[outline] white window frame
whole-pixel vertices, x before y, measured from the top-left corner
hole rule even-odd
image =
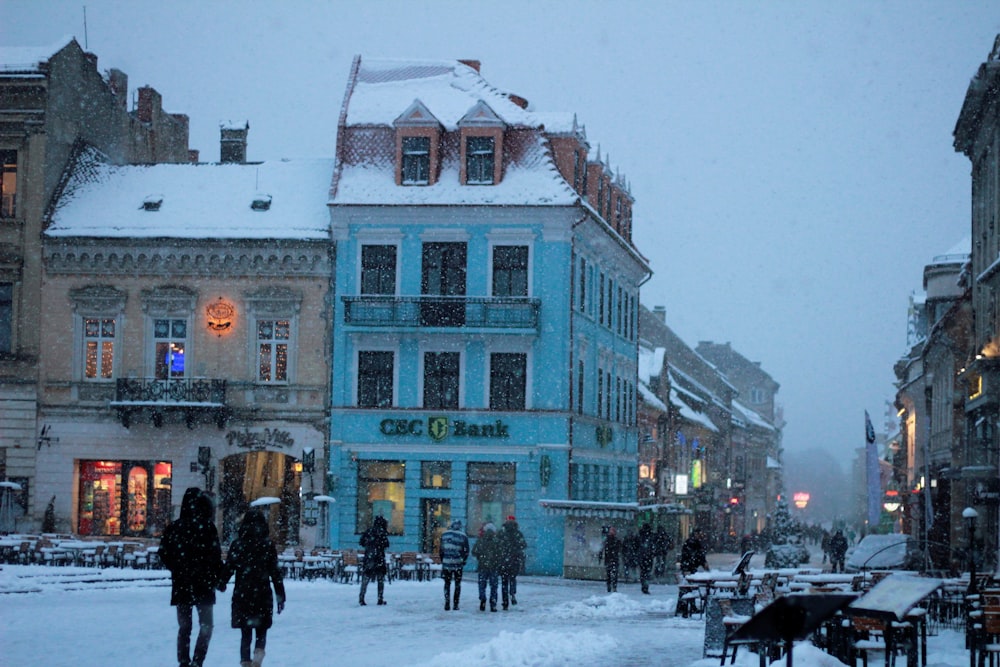
[[[351,375],[353,379],[352,388],[352,406],[361,408],[359,398],[360,394],[359,359],[361,352],[391,352],[393,356],[392,389],[392,400],[389,407],[394,408],[399,407],[399,388],[400,350],[398,345],[361,344],[355,347],[350,361],[351,365]],[[363,409],[375,410],[383,408],[365,406]]]
[[[69,297],[74,309],[74,331],[73,376],[75,380],[92,384],[108,384],[116,381],[120,374],[120,368],[125,321],[124,312],[127,293],[110,286],[96,285],[70,291]],[[115,334],[112,346],[112,362],[111,377],[107,378],[100,377],[90,378],[86,376],[86,353],[87,343],[85,321],[88,319],[113,319],[115,323]]]
[[[458,399],[458,409],[464,409],[466,405],[465,397],[466,357],[464,347],[457,343],[453,345],[443,346],[439,344],[420,346],[419,350],[417,388],[417,398],[420,406],[424,408],[425,361],[425,354],[430,353],[455,353],[459,354]]]
[[[526,246],[528,255],[527,260],[527,298],[533,297],[534,249],[534,235],[529,232],[512,230],[511,232],[492,232],[487,235],[488,242],[487,269],[488,295],[496,296],[493,281],[494,252],[497,246]]]
[[[247,334],[248,370],[254,384],[261,387],[288,386],[295,384],[297,370],[299,317],[302,298],[301,293],[288,288],[271,286],[262,288],[244,296],[247,305],[248,321]],[[258,331],[260,322],[287,320],[289,324],[289,335],[287,341],[286,380],[261,380],[260,375],[259,357],[260,353]],[[276,361],[276,350],[272,350],[272,359]]]
[[[488,410],[490,405],[491,377],[491,369],[492,353],[507,353],[522,354],[526,355],[525,376],[525,402],[524,411],[532,410],[534,405],[533,398],[534,391],[533,374],[533,356],[532,349],[515,343],[491,345],[485,352],[484,359],[485,372],[483,386],[483,406]]]

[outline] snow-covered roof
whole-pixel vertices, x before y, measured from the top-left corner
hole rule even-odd
[[[46,235],[52,237],[147,238],[282,239],[322,240],[329,238],[328,190],[333,167],[333,159],[277,161],[254,164],[160,164],[148,166],[114,166],[101,161],[93,150],[78,162],[55,209]],[[251,208],[255,201],[264,202],[270,196],[270,206]]]
[[[572,115],[538,115],[514,102],[509,95],[486,82],[474,68],[457,61],[363,59],[358,57],[356,73],[349,84],[342,125],[349,134],[337,150],[355,154],[355,158],[342,160],[334,185],[333,203],[337,205],[487,205],[566,206],[576,204],[580,198],[558,171],[542,129],[544,122],[558,123],[561,129],[575,124]],[[462,185],[458,157],[444,153],[436,181],[431,185],[401,186],[396,184],[393,157],[379,154],[384,148],[384,138],[377,135],[392,130],[394,122],[410,108],[419,108],[422,114],[428,113],[447,131],[457,131],[460,122],[471,110],[486,105],[507,127],[524,130],[505,139],[504,155],[514,157],[504,160],[502,177],[498,183],[489,185]]]
[[[776,459],[770,456],[768,456],[766,460],[766,469],[781,469],[782,467],[781,463]]]
[[[734,417],[738,413],[748,423],[753,426],[770,431],[776,430],[774,426],[765,420],[751,408],[736,400],[733,401]]]
[[[42,46],[0,47],[0,72],[9,71],[40,71],[40,64],[47,61],[73,40],[72,36],[67,35],[54,43],[49,45]]]
[[[514,102],[507,93],[491,85],[473,68],[456,60],[449,61],[378,59],[362,58],[360,62],[350,99],[346,120],[346,126],[382,125],[391,126],[394,120],[416,100],[420,100],[432,113],[445,129],[450,131],[458,128],[458,122],[474,106],[482,100],[505,124],[538,128],[541,124],[537,117]]]
[[[666,352],[665,347],[650,348],[640,344],[638,352],[638,376],[641,381],[648,384],[652,378],[659,376],[663,368],[663,362]]]
[[[700,425],[713,432],[718,432],[717,428],[706,415],[692,408],[684,399],[681,393],[675,385],[671,385],[670,396],[671,403],[679,408],[681,416],[691,422]],[[690,393],[686,395],[692,396]]]
[[[535,206],[567,206],[577,202],[578,196],[560,175],[542,137],[537,136],[519,161],[506,165],[502,180],[494,185],[464,185],[460,183],[458,163],[452,160],[444,162],[437,182],[431,185],[411,186],[396,185],[394,168],[390,165],[371,164],[343,165],[333,202],[342,205],[512,205]]]
[[[640,380],[638,385],[640,396],[645,403],[656,409],[666,412],[668,411],[667,406],[652,392],[644,381]]]

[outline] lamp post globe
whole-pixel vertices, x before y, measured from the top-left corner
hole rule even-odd
[[[968,548],[969,556],[969,564],[970,580],[967,592],[969,595],[978,594],[975,554],[975,540],[976,520],[978,516],[978,512],[972,507],[966,507],[962,513],[963,518],[967,521],[969,532],[969,544]]]

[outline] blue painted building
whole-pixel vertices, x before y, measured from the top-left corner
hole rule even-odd
[[[328,493],[332,496],[329,539],[335,548],[353,548],[376,514],[388,519],[392,550],[436,553],[441,532],[456,518],[474,539],[484,524],[516,517],[528,543],[527,572],[562,575],[568,547],[566,535],[592,543],[593,525],[584,538],[559,507],[588,508],[589,513],[636,503],[638,286],[650,275],[647,263],[631,243],[632,200],[625,183],[597,158],[588,158],[588,140],[573,114],[535,113],[524,99],[496,88],[481,78],[478,61],[366,61],[355,58],[338,126],[337,160],[331,194],[331,220],[336,252]]]

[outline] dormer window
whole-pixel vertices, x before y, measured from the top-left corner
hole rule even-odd
[[[396,132],[396,184],[411,186],[434,185],[439,175],[440,165],[440,146],[442,127],[440,123],[420,100],[416,100],[393,122]]]
[[[402,138],[402,176],[401,181],[403,185],[428,185],[430,181],[430,138],[423,136],[408,136]]]
[[[493,137],[469,136],[466,140],[466,166],[467,184],[481,185],[494,183],[494,169],[495,141]]]
[[[499,183],[502,178],[502,161],[505,124],[484,101],[479,101],[459,120],[460,138],[460,183],[470,185],[491,185]]]

